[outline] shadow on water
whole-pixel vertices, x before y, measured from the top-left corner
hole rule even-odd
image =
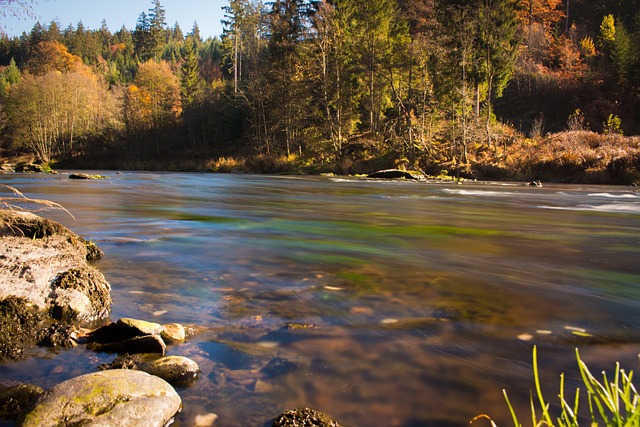
[[[57,211],[49,216],[97,242],[108,255],[96,264],[113,285],[113,317],[136,317],[163,323],[178,322],[193,325],[198,332],[185,343],[168,348],[169,354],[185,355],[198,362],[203,372],[196,384],[179,389],[184,408],[174,425],[191,426],[199,415],[218,414],[217,426],[262,425],[284,410],[307,406],[328,413],[346,425],[429,426],[461,426],[485,412],[501,426],[512,424],[501,392],[504,387],[520,412],[526,415],[532,381],[531,350],[534,343],[539,347],[543,388],[556,396],[559,372],[567,372],[567,388],[579,384],[573,349],[577,347],[594,372],[613,368],[616,360],[629,369],[637,368],[640,315],[640,192],[616,187],[547,186],[535,188],[485,183],[454,185],[374,181],[346,178],[127,173],[118,175],[101,172],[108,180],[79,183],[60,178],[8,174],[5,181],[31,197],[49,199],[62,204],[76,216],[77,222]],[[32,381],[44,387],[93,369],[110,357],[77,349],[50,356],[40,353],[27,360],[0,366],[0,382]]]

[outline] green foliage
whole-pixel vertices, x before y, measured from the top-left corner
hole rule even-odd
[[[628,427],[640,425],[640,396],[632,382],[633,372],[626,373],[617,362],[612,380],[604,371],[602,381],[598,380],[589,370],[585,363],[581,359],[577,348],[576,357],[581,378],[586,390],[588,406],[591,419],[591,426],[620,427]],[[537,353],[537,347],[533,348],[533,368],[536,400],[531,395],[531,418],[533,426],[546,425],[550,427],[578,427],[580,423],[579,413],[580,389],[576,389],[573,399],[565,393],[565,378],[563,373],[560,377],[559,402],[561,410],[560,415],[552,415],[550,409],[550,402],[546,401],[542,393],[539,375]],[[503,393],[511,414],[515,427],[523,427],[511,403],[505,389]]]

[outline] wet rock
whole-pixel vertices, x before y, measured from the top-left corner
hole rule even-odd
[[[56,323],[47,328],[43,333],[43,335],[38,343],[39,346],[50,347],[56,347],[71,348],[77,345],[75,330],[71,325],[62,323]]]
[[[92,175],[84,173],[74,173],[69,175],[69,179],[80,180],[94,180],[105,179],[106,177],[99,175]]]
[[[143,362],[138,365],[139,369],[152,375],[157,376],[172,384],[177,384],[184,385],[196,379],[198,372],[201,370],[196,362],[188,358],[181,356],[167,356],[159,359],[147,362]]]
[[[111,305],[110,285],[97,269],[88,265],[82,265],[78,267],[69,269],[61,273],[53,279],[52,284],[53,290],[51,314],[54,319],[62,321],[80,321],[89,322],[107,317],[110,311]]]
[[[318,411],[308,408],[302,408],[304,409],[299,409],[288,411],[282,414],[275,419],[272,425],[274,427],[341,427],[341,424],[333,420],[327,415]]]
[[[13,359],[21,358],[25,349],[34,346],[39,339],[38,332],[42,330],[46,327],[45,322],[46,316],[27,300],[23,298],[10,296],[0,301],[0,359],[8,358]]]
[[[164,328],[159,324],[131,318],[123,318],[115,322],[107,325],[96,330],[87,336],[87,340],[91,349],[99,351],[135,354],[144,353],[157,353],[164,354],[166,349],[166,345],[160,334]]]
[[[169,344],[181,342],[185,341],[186,337],[186,329],[180,324],[174,323],[172,324],[168,324],[162,325],[162,329],[161,336],[165,342],[165,343]]]
[[[148,427],[161,427],[167,425],[174,416],[181,408],[181,399],[171,385],[157,377],[143,372],[130,370],[112,370],[88,374],[74,378],[57,385],[40,396],[19,422],[22,427],[75,426],[85,425],[119,427],[129,426]]]
[[[394,169],[388,169],[375,172],[367,175],[368,178],[387,179],[401,179],[420,180],[418,181],[426,180],[426,178],[422,172],[416,171],[409,171]]]
[[[130,354],[153,353],[164,354],[166,350],[166,345],[159,335],[147,335],[103,344],[97,343],[89,344],[89,348],[95,351],[111,353],[126,353]]]
[[[134,334],[134,336],[153,335],[160,335],[163,329],[162,325],[155,323],[142,320],[135,319],[129,318],[122,318],[117,321],[117,326],[121,328],[124,332],[129,333],[129,332]]]
[[[102,370],[119,369],[126,369],[139,370],[157,376],[174,385],[187,385],[195,380],[200,370],[199,365],[194,361],[186,357],[180,356],[175,356],[159,357],[153,354],[126,354],[118,357],[109,364],[103,364],[98,368]]]
[[[45,171],[47,169],[41,164],[32,163],[26,162],[20,162],[15,165],[15,172],[32,173],[41,173]]]
[[[29,405],[45,391],[37,386],[29,384],[21,384],[10,387],[0,387],[0,419],[11,420],[16,420]]]
[[[12,297],[21,298],[39,310],[55,317],[69,321],[90,322],[107,316],[111,308],[110,285],[98,270],[88,265],[87,261],[99,258],[102,253],[97,247],[58,223],[24,212],[0,211],[0,300]]]

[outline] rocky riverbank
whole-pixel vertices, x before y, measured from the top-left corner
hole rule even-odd
[[[108,321],[111,305],[111,287],[101,272],[89,264],[104,255],[96,245],[57,223],[30,213],[7,210],[0,212],[0,362],[24,357],[28,349],[35,346],[71,347],[82,344],[97,352],[115,354],[113,362],[100,365],[98,372],[89,372],[58,384],[46,391],[36,385],[23,384],[7,387],[0,383],[0,419],[12,421],[19,426],[89,425],[96,426],[167,426],[182,408],[182,401],[174,386],[187,387],[199,378],[200,369],[197,363],[184,356],[165,356],[167,347],[187,339],[186,327],[175,323],[164,325],[137,319],[123,318],[114,323]],[[338,427],[338,423],[318,412],[305,408],[284,413],[273,421],[273,426],[284,427],[298,425]],[[206,425],[214,425],[217,415],[210,414]]]

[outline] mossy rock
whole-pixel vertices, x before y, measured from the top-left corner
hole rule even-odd
[[[46,218],[41,217],[29,212],[21,212],[4,210],[0,212],[0,237],[23,237],[33,239],[44,239],[55,235],[65,237],[72,244],[80,243],[86,247],[86,261],[94,261],[100,259],[104,254],[95,243],[87,240],[73,232],[59,223]]]
[[[79,426],[86,425],[120,427],[128,426],[147,427],[163,427],[169,424],[173,417],[181,408],[181,399],[171,385],[159,378],[140,371],[126,370],[111,370],[88,374],[73,378],[55,386],[40,396],[18,421],[18,425],[29,427]]]
[[[274,427],[343,427],[337,421],[333,420],[327,415],[321,412],[308,408],[302,408],[304,409],[299,409],[288,411],[282,414],[275,419],[272,425]]]
[[[25,299],[17,297],[8,297],[0,301],[0,358],[19,359],[23,354],[24,350],[35,345],[39,338],[39,331],[45,330],[45,314],[37,310],[35,306]]]
[[[11,420],[16,420],[26,408],[40,396],[44,391],[43,389],[37,386],[29,384],[21,384],[10,387],[0,387],[0,419]]]

